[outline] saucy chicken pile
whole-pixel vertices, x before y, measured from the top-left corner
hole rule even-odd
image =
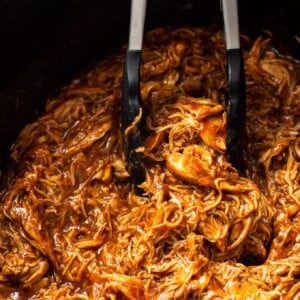
[[[300,296],[300,154],[300,62],[282,55],[272,48],[270,37],[260,38],[253,41],[242,35],[247,89],[247,123],[243,157],[245,168],[243,173],[233,168],[226,157],[226,111],[225,106],[227,94],[226,61],[223,33],[213,28],[184,28],[170,29],[158,28],[146,34],[141,67],[141,88],[143,112],[143,152],[147,179],[141,184],[144,194],[136,196],[126,168],[120,126],[120,99],[125,48],[103,61],[84,77],[74,81],[61,91],[60,95],[47,103],[44,114],[23,129],[11,151],[12,163],[5,177],[6,183],[1,192],[0,220],[0,299],[239,299],[293,299]]]

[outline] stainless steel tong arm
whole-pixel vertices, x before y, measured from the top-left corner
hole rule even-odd
[[[143,38],[144,28],[145,18],[146,12],[147,0],[132,0],[131,3],[131,11],[130,24],[129,45],[129,50],[141,50],[142,48]]]
[[[231,49],[240,49],[239,28],[238,9],[237,0],[221,0],[221,5],[223,13],[224,25],[225,37],[226,47],[228,50]]]

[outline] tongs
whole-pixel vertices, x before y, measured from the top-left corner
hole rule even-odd
[[[121,111],[121,118],[124,149],[128,169],[137,192],[141,194],[142,190],[138,187],[145,179],[145,170],[143,162],[143,156],[141,152],[142,144],[141,127],[142,115],[140,85],[140,64],[141,58],[144,26],[147,0],[131,0],[131,7],[130,28],[129,41],[123,72]],[[226,142],[229,159],[233,166],[240,170],[242,162],[242,147],[245,123],[245,79],[242,52],[240,48],[238,14],[237,0],[222,0],[221,2],[224,22],[224,26],[227,58],[227,75],[229,96],[226,103],[227,109],[227,137]]]
[[[135,186],[137,192],[140,194],[143,191],[138,187],[145,179],[145,170],[143,162],[143,156],[140,151],[142,144],[141,128],[142,114],[141,102],[140,83],[140,64],[142,51],[143,35],[147,1],[145,0],[131,0],[131,9],[130,26],[129,41],[123,71],[122,93],[121,106],[121,120],[123,140],[123,144],[128,171]]]

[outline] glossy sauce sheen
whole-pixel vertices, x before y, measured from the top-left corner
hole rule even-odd
[[[145,39],[141,70],[144,123],[143,133],[145,162],[147,172],[146,181],[141,185],[145,192],[141,197],[135,195],[125,164],[120,128],[120,102],[124,49],[97,65],[90,73],[66,87],[57,98],[49,101],[44,114],[23,129],[11,152],[13,163],[7,175],[7,185],[1,196],[0,217],[0,294],[11,299],[245,299],[292,299],[300,295],[299,214],[300,204],[299,170],[300,164],[300,144],[298,134],[300,126],[300,63],[278,54],[270,45],[271,40],[259,38],[254,42],[242,36],[247,84],[247,138],[244,151],[245,177],[241,177],[225,158],[226,116],[224,107],[226,92],[226,61],[223,33],[210,28],[190,28],[168,29],[158,28],[148,33]]]

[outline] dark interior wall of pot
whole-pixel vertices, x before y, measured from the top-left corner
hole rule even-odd
[[[1,44],[0,67],[0,101],[1,105],[0,116],[0,168],[6,164],[8,157],[8,149],[26,123],[33,121],[42,111],[45,100],[56,94],[60,88],[78,76],[94,62],[120,46],[125,40],[129,16],[129,0],[109,1],[55,0],[10,0],[0,2],[0,32]]]
[[[127,39],[129,22],[130,0],[112,0],[108,1],[94,0],[85,1],[81,0],[0,0],[0,71],[0,143],[0,169],[7,163],[8,155],[8,149],[26,123],[33,121],[42,111],[45,101],[56,94],[60,88],[87,70],[94,63],[120,47]],[[299,23],[297,15],[300,9],[300,0],[239,0],[241,31],[254,36],[259,34],[263,29],[271,29],[293,55],[299,55],[299,45],[295,41],[294,35],[299,34]],[[146,27],[177,25],[207,25],[215,23],[222,27],[222,16],[220,10],[220,0],[148,0],[148,5]]]

